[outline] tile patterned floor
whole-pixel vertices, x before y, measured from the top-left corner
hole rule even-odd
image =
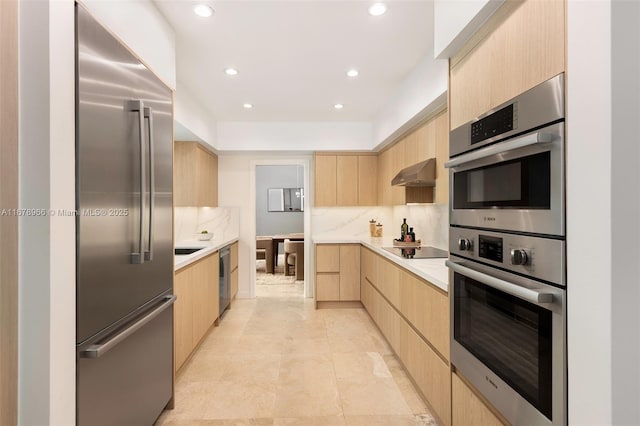
[[[157,425],[171,425],[342,426],[422,426],[436,423],[392,352],[364,309],[314,309],[313,301],[303,298],[303,282],[288,285],[265,285],[256,287],[257,299],[236,300],[217,328],[208,333],[198,350],[181,370],[176,380],[176,408],[165,412],[157,421]]]

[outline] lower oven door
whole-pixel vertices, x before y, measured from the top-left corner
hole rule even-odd
[[[451,276],[451,361],[457,371],[467,378],[512,424],[541,425],[563,425],[567,423],[566,404],[566,369],[565,290],[452,256],[452,260],[447,262]]]

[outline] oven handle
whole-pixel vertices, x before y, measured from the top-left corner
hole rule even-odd
[[[458,263],[447,260],[445,263],[447,267],[459,273],[491,287],[512,295],[519,298],[536,304],[543,303],[549,303],[553,302],[553,294],[533,289],[525,288],[498,278],[493,277],[464,266]]]
[[[457,157],[450,160],[445,163],[445,168],[452,168],[460,165],[466,163],[494,155],[533,145],[552,142],[555,138],[554,134],[550,133],[537,132],[532,134],[497,144],[491,145],[481,149]]]

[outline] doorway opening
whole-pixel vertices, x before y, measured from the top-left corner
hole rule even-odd
[[[309,219],[310,215],[307,204],[309,180],[309,159],[284,160],[255,161],[252,170],[254,229],[255,256],[252,256],[253,296],[264,296],[282,293],[290,296],[296,294],[302,297],[310,297],[308,274],[308,259],[310,251]],[[278,286],[278,291],[274,292],[274,286]]]

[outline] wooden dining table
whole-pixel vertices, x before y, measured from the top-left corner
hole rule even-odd
[[[274,270],[277,265],[279,244],[284,242],[287,239],[294,241],[304,241],[304,233],[291,233],[289,234],[284,234],[276,235],[272,236],[273,251],[274,259]]]

